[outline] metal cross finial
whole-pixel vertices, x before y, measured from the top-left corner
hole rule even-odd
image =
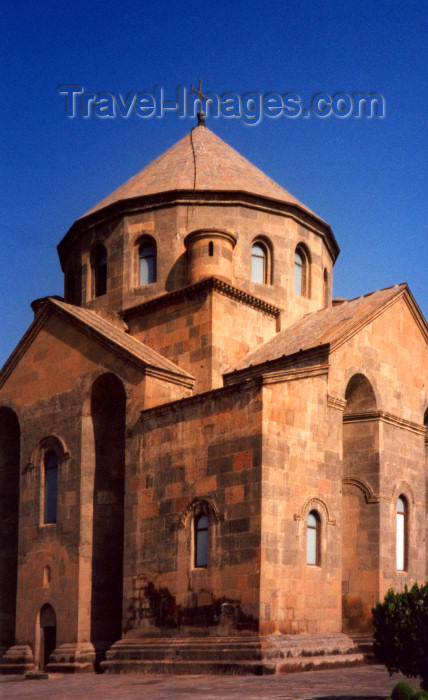
[[[202,89],[202,82],[201,78],[198,78],[198,90],[191,84],[191,91],[199,97],[201,107],[197,115],[198,119],[198,125],[204,125],[205,121],[205,114],[202,108],[203,100],[207,101],[207,97],[203,94]]]

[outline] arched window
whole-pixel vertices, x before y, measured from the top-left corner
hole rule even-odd
[[[396,569],[403,572],[406,568],[407,550],[407,530],[408,528],[407,523],[408,515],[407,502],[404,496],[402,495],[397,499],[396,510]]]
[[[200,514],[194,521],[194,543],[195,567],[207,567],[208,563],[208,543],[209,523],[208,516],[204,514]]]
[[[318,514],[316,511],[312,511],[308,514],[307,521],[307,565],[318,565],[320,560],[320,519]]]
[[[58,470],[58,456],[56,452],[52,450],[45,453],[44,460],[44,524],[57,522],[57,492]]]
[[[107,254],[104,246],[100,246],[95,251],[93,257],[93,263],[92,267],[94,280],[93,281],[93,289],[94,297],[98,297],[106,294],[107,290]]]
[[[301,246],[298,246],[295,251],[294,264],[294,289],[295,293],[305,297],[309,297],[309,261],[305,252]]]
[[[253,243],[251,251],[251,281],[262,284],[268,284],[270,281],[270,273],[269,266],[270,268],[269,252],[267,247],[263,242],[257,241]]]
[[[142,286],[156,282],[156,277],[157,273],[156,266],[156,248],[154,243],[150,241],[143,241],[139,247],[139,284]]]

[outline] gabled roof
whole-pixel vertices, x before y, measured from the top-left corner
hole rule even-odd
[[[0,372],[0,387],[2,386],[17,364],[25,351],[51,314],[55,314],[76,327],[82,332],[104,346],[111,352],[144,369],[146,373],[158,376],[162,376],[167,380],[193,388],[194,378],[171,361],[105,319],[93,311],[68,304],[56,298],[48,297],[39,305],[40,309],[30,327],[3,367]]]
[[[181,190],[244,192],[294,205],[320,220],[314,213],[225,142],[204,125],[198,125],[188,134],[146,167],[85,214],[87,216],[120,201],[165,192]]]
[[[292,355],[328,345],[331,351],[338,347],[387,308],[391,303],[395,303],[399,297],[405,295],[415,318],[422,332],[428,340],[428,328],[425,320],[411,294],[406,283],[403,283],[365,295],[307,315],[300,319],[249,354],[232,371],[237,371]]]

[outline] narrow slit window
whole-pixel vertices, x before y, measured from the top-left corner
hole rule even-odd
[[[320,531],[320,521],[318,516],[315,511],[311,511],[308,515],[307,522],[307,565],[319,565]]]
[[[396,514],[396,569],[403,572],[406,568],[407,531],[407,506],[405,497],[401,496],[397,499]]]
[[[195,567],[207,567],[208,563],[208,538],[209,526],[208,515],[202,514],[195,520]]]
[[[55,451],[50,451],[45,454],[44,463],[44,524],[53,523],[57,522],[57,493],[58,471],[58,457]]]
[[[156,282],[156,277],[157,273],[156,266],[156,249],[154,243],[147,241],[141,244],[139,248],[139,284],[142,286]]]
[[[324,269],[323,278],[323,286],[324,306],[326,309],[329,305],[329,287],[328,274],[326,269]]]
[[[214,245],[212,241],[210,241],[209,244],[208,249],[208,253],[210,257],[213,257],[214,253]]]

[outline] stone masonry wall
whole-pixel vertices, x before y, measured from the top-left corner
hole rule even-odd
[[[335,408],[327,405],[327,377],[325,369],[320,375],[264,386],[263,391],[264,417],[262,507],[261,629],[266,633],[327,633],[341,631],[340,587],[341,583],[341,467],[340,441],[341,435],[341,413]],[[318,512],[321,527],[319,565],[306,564],[306,519],[311,510]]]
[[[261,407],[260,391],[256,386],[239,391],[221,390],[174,404],[167,410],[156,409],[143,414],[133,440],[134,460],[127,477],[126,492],[124,607],[124,629],[129,636],[217,634],[221,628],[235,634],[258,629],[259,608],[260,544]],[[210,523],[208,567],[194,567],[193,538],[193,521],[200,509],[208,514]]]
[[[390,586],[401,588],[404,584],[411,585],[415,580],[424,581],[427,574],[426,547],[420,524],[425,494],[422,420],[425,397],[425,380],[428,357],[426,344],[405,301],[401,299],[362,329],[331,354],[331,366],[329,374],[329,392],[343,400],[348,382],[357,373],[363,374],[370,383],[376,398],[374,413],[368,422],[363,416],[344,423],[344,477],[353,477],[362,484],[345,484],[344,489],[344,520],[343,541],[344,563],[344,608],[346,624],[361,627],[369,625],[372,605],[383,596]],[[409,530],[410,538],[406,571],[396,572],[396,501],[400,494],[404,494],[409,504]]]

